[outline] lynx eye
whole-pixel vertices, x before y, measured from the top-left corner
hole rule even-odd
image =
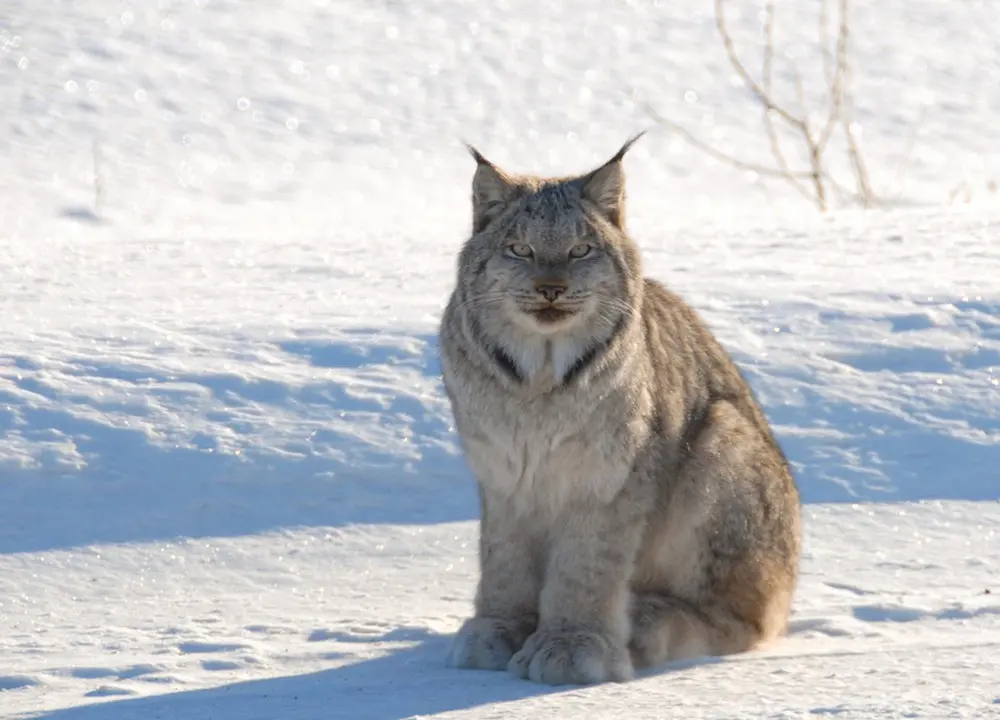
[[[513,243],[507,246],[508,253],[515,257],[522,259],[532,258],[533,254],[533,251],[530,245],[523,243]]]
[[[570,258],[575,259],[581,259],[590,255],[593,250],[592,246],[586,243],[582,243],[574,246],[570,249],[569,254]]]

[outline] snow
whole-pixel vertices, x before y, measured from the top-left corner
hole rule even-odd
[[[806,548],[789,637],[762,652],[663,668],[625,685],[550,689],[497,673],[451,670],[442,662],[449,638],[470,610],[476,579],[476,499],[440,385],[435,334],[467,223],[471,164],[460,138],[509,169],[562,173],[594,166],[650,121],[645,103],[743,158],[768,161],[755,109],[732,76],[716,37],[709,1],[578,3],[569,11],[553,2],[436,0],[420,3],[302,0],[35,3],[8,0],[0,17],[0,125],[5,171],[0,184],[0,717],[110,720],[164,718],[636,717],[984,717],[999,713],[1000,569],[1000,210],[992,187],[1000,154],[994,131],[1000,96],[996,46],[1000,17],[986,2],[853,2],[858,120],[876,188],[892,201],[885,209],[817,214],[790,190],[711,161],[661,129],[648,133],[627,156],[631,224],[652,275],[667,281],[702,312],[746,371],[794,464],[805,503]],[[779,3],[778,32],[810,78],[811,9]],[[759,5],[739,4],[728,21],[743,48],[760,32]],[[790,64],[775,68],[783,95],[795,100]]]

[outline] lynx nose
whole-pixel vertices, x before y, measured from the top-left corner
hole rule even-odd
[[[547,300],[554,303],[567,289],[567,285],[563,282],[549,280],[535,283],[535,290]]]

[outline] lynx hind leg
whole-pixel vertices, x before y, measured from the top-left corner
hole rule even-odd
[[[629,652],[636,669],[651,668],[665,663],[701,657],[721,656],[750,650],[766,642],[767,638],[760,628],[737,617],[721,606],[698,607],[668,595],[648,593],[634,596],[632,614],[632,630],[629,645]]]
[[[639,669],[697,657],[730,655],[760,648],[767,645],[785,632],[795,583],[782,574],[762,572],[758,563],[747,559],[747,565],[733,568],[729,576],[726,591],[718,594],[708,594],[696,603],[683,600],[665,593],[641,593],[633,596],[631,611],[631,628],[629,650],[635,667]]]
[[[766,431],[727,402],[714,403],[677,481],[691,490],[675,498],[668,522],[673,547],[687,549],[689,561],[673,568],[681,573],[661,577],[651,593],[640,593],[633,598],[630,650],[637,668],[704,655],[718,656],[742,652],[767,644],[784,632],[796,583],[801,542],[800,511],[797,491],[780,451],[769,441]]]

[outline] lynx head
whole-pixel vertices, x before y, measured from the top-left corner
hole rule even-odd
[[[642,275],[638,250],[625,231],[625,179],[621,160],[641,134],[632,138],[606,163],[584,175],[565,178],[544,178],[511,174],[498,168],[472,147],[468,148],[478,164],[473,181],[473,233],[460,255],[459,281],[467,304],[489,326],[512,324],[532,334],[552,335],[586,329],[589,335],[601,334],[615,326],[623,315],[629,312],[640,289]]]

